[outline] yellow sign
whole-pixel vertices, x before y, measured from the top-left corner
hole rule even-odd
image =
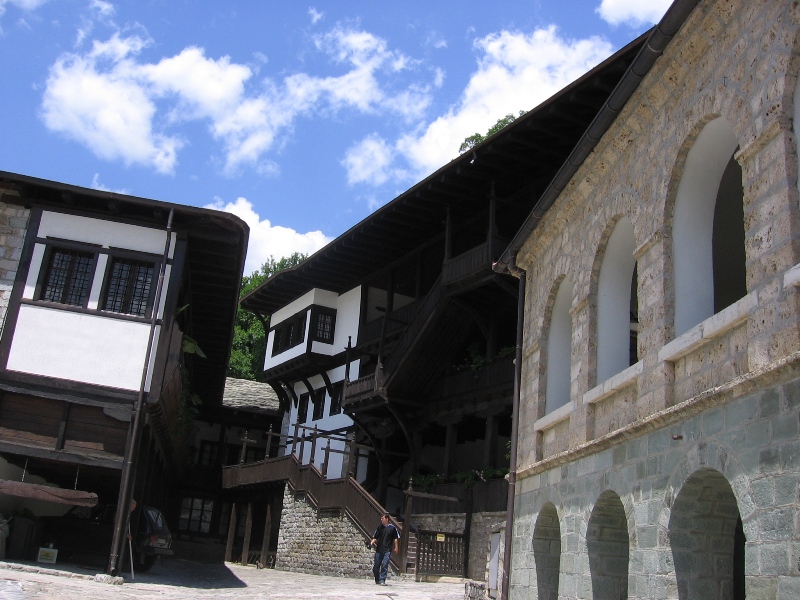
[[[436,536],[436,541],[439,542],[445,542],[445,534],[441,533],[437,533]]]
[[[55,564],[56,562],[58,551],[57,549],[49,548],[39,548],[37,559],[37,562]]]

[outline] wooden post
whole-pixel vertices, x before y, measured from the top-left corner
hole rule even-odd
[[[324,479],[328,479],[328,469],[330,449],[330,440],[326,438],[326,443],[325,447],[324,456],[322,467],[322,474]]]
[[[468,575],[469,557],[469,553],[471,534],[471,530],[473,510],[473,487],[469,486],[466,490],[466,510],[464,536],[464,553],[463,574],[462,576],[466,578]]]
[[[267,502],[265,523],[260,561],[263,566],[267,566],[268,562],[269,544],[271,532],[271,504]]]
[[[316,444],[318,433],[318,429],[316,424],[311,435],[311,442],[310,459],[309,463],[313,465],[315,462],[315,454]]]
[[[355,464],[356,454],[356,450],[355,433],[352,433],[353,436],[350,441],[348,455],[348,475],[355,478],[357,470],[357,465]]]
[[[413,497],[406,493],[406,499],[404,520],[403,527],[401,534],[401,566],[400,564],[401,573],[406,573],[408,566],[408,547],[411,529],[411,521]],[[409,476],[409,483],[407,492],[413,492],[413,478]]]
[[[245,530],[242,550],[241,565],[248,565],[249,552],[249,548],[251,536],[252,524],[252,502],[247,502],[247,508]]]
[[[272,442],[273,434],[273,426],[271,423],[270,425],[267,438],[266,453],[266,458],[270,458]]]
[[[303,459],[305,443],[306,435],[305,429],[304,428],[302,436],[300,439],[299,462],[301,466],[303,463]]]
[[[292,440],[292,454],[297,454],[297,442],[299,434],[299,428],[300,426],[299,422],[295,422],[294,429],[294,434]]]
[[[237,518],[236,504],[234,501],[231,505],[231,512],[229,522],[229,527],[225,553],[225,562],[230,562],[232,558],[232,551],[236,528]]]

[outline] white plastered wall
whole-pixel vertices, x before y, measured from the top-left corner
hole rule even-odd
[[[635,249],[635,243],[633,226],[627,217],[623,217],[616,225],[608,241],[599,275],[597,321],[598,346],[597,365],[597,381],[602,382],[629,366],[631,281],[636,263],[633,253]]]
[[[553,308],[547,343],[546,414],[566,404],[570,399],[571,344],[572,326],[570,311],[572,303],[573,285],[569,278],[565,278],[561,283],[557,292]]]
[[[721,116],[707,124],[703,129],[688,154],[684,170],[676,196],[673,223],[673,244],[675,299],[675,333],[676,337],[714,314],[713,264],[712,245],[713,223],[717,194],[723,174],[738,143],[730,124]]]

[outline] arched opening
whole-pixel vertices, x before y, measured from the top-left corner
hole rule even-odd
[[[675,296],[675,335],[680,335],[695,325],[738,300],[746,294],[746,279],[744,237],[742,170],[733,156],[739,142],[725,118],[717,118],[705,126],[688,154],[682,178],[678,187],[673,218],[673,241]]]
[[[558,592],[561,551],[561,538],[559,520],[555,506],[550,503],[546,503],[540,512],[535,525],[533,536],[533,548],[537,580],[537,599],[542,600],[558,600]]]
[[[625,511],[619,496],[614,491],[606,491],[598,498],[589,521],[586,538],[591,576],[593,598],[598,600],[623,599],[628,597],[629,536]]]
[[[636,261],[633,255],[635,248],[634,230],[630,220],[624,216],[616,225],[609,239],[604,253],[599,275],[597,317],[597,383],[602,382],[636,362],[636,353],[632,351],[632,336],[636,331],[634,318],[638,311],[636,300],[636,282],[634,278]]]
[[[556,294],[551,319],[547,343],[546,402],[546,414],[568,403],[570,399],[571,343],[572,327],[570,311],[572,302],[572,295],[573,283],[566,277],[561,283]]]
[[[670,542],[677,581],[679,599],[691,600],[744,599],[744,565],[745,539],[737,502],[730,485],[722,474],[712,469],[701,469],[693,474],[682,487],[673,505],[669,523]]]

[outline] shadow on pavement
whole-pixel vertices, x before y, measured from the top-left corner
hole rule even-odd
[[[135,579],[131,580],[130,572],[123,574],[126,583],[150,583],[198,589],[230,589],[248,587],[245,583],[240,579],[224,564],[212,564],[196,562],[175,558],[169,558],[157,563],[148,572],[135,575]]]

